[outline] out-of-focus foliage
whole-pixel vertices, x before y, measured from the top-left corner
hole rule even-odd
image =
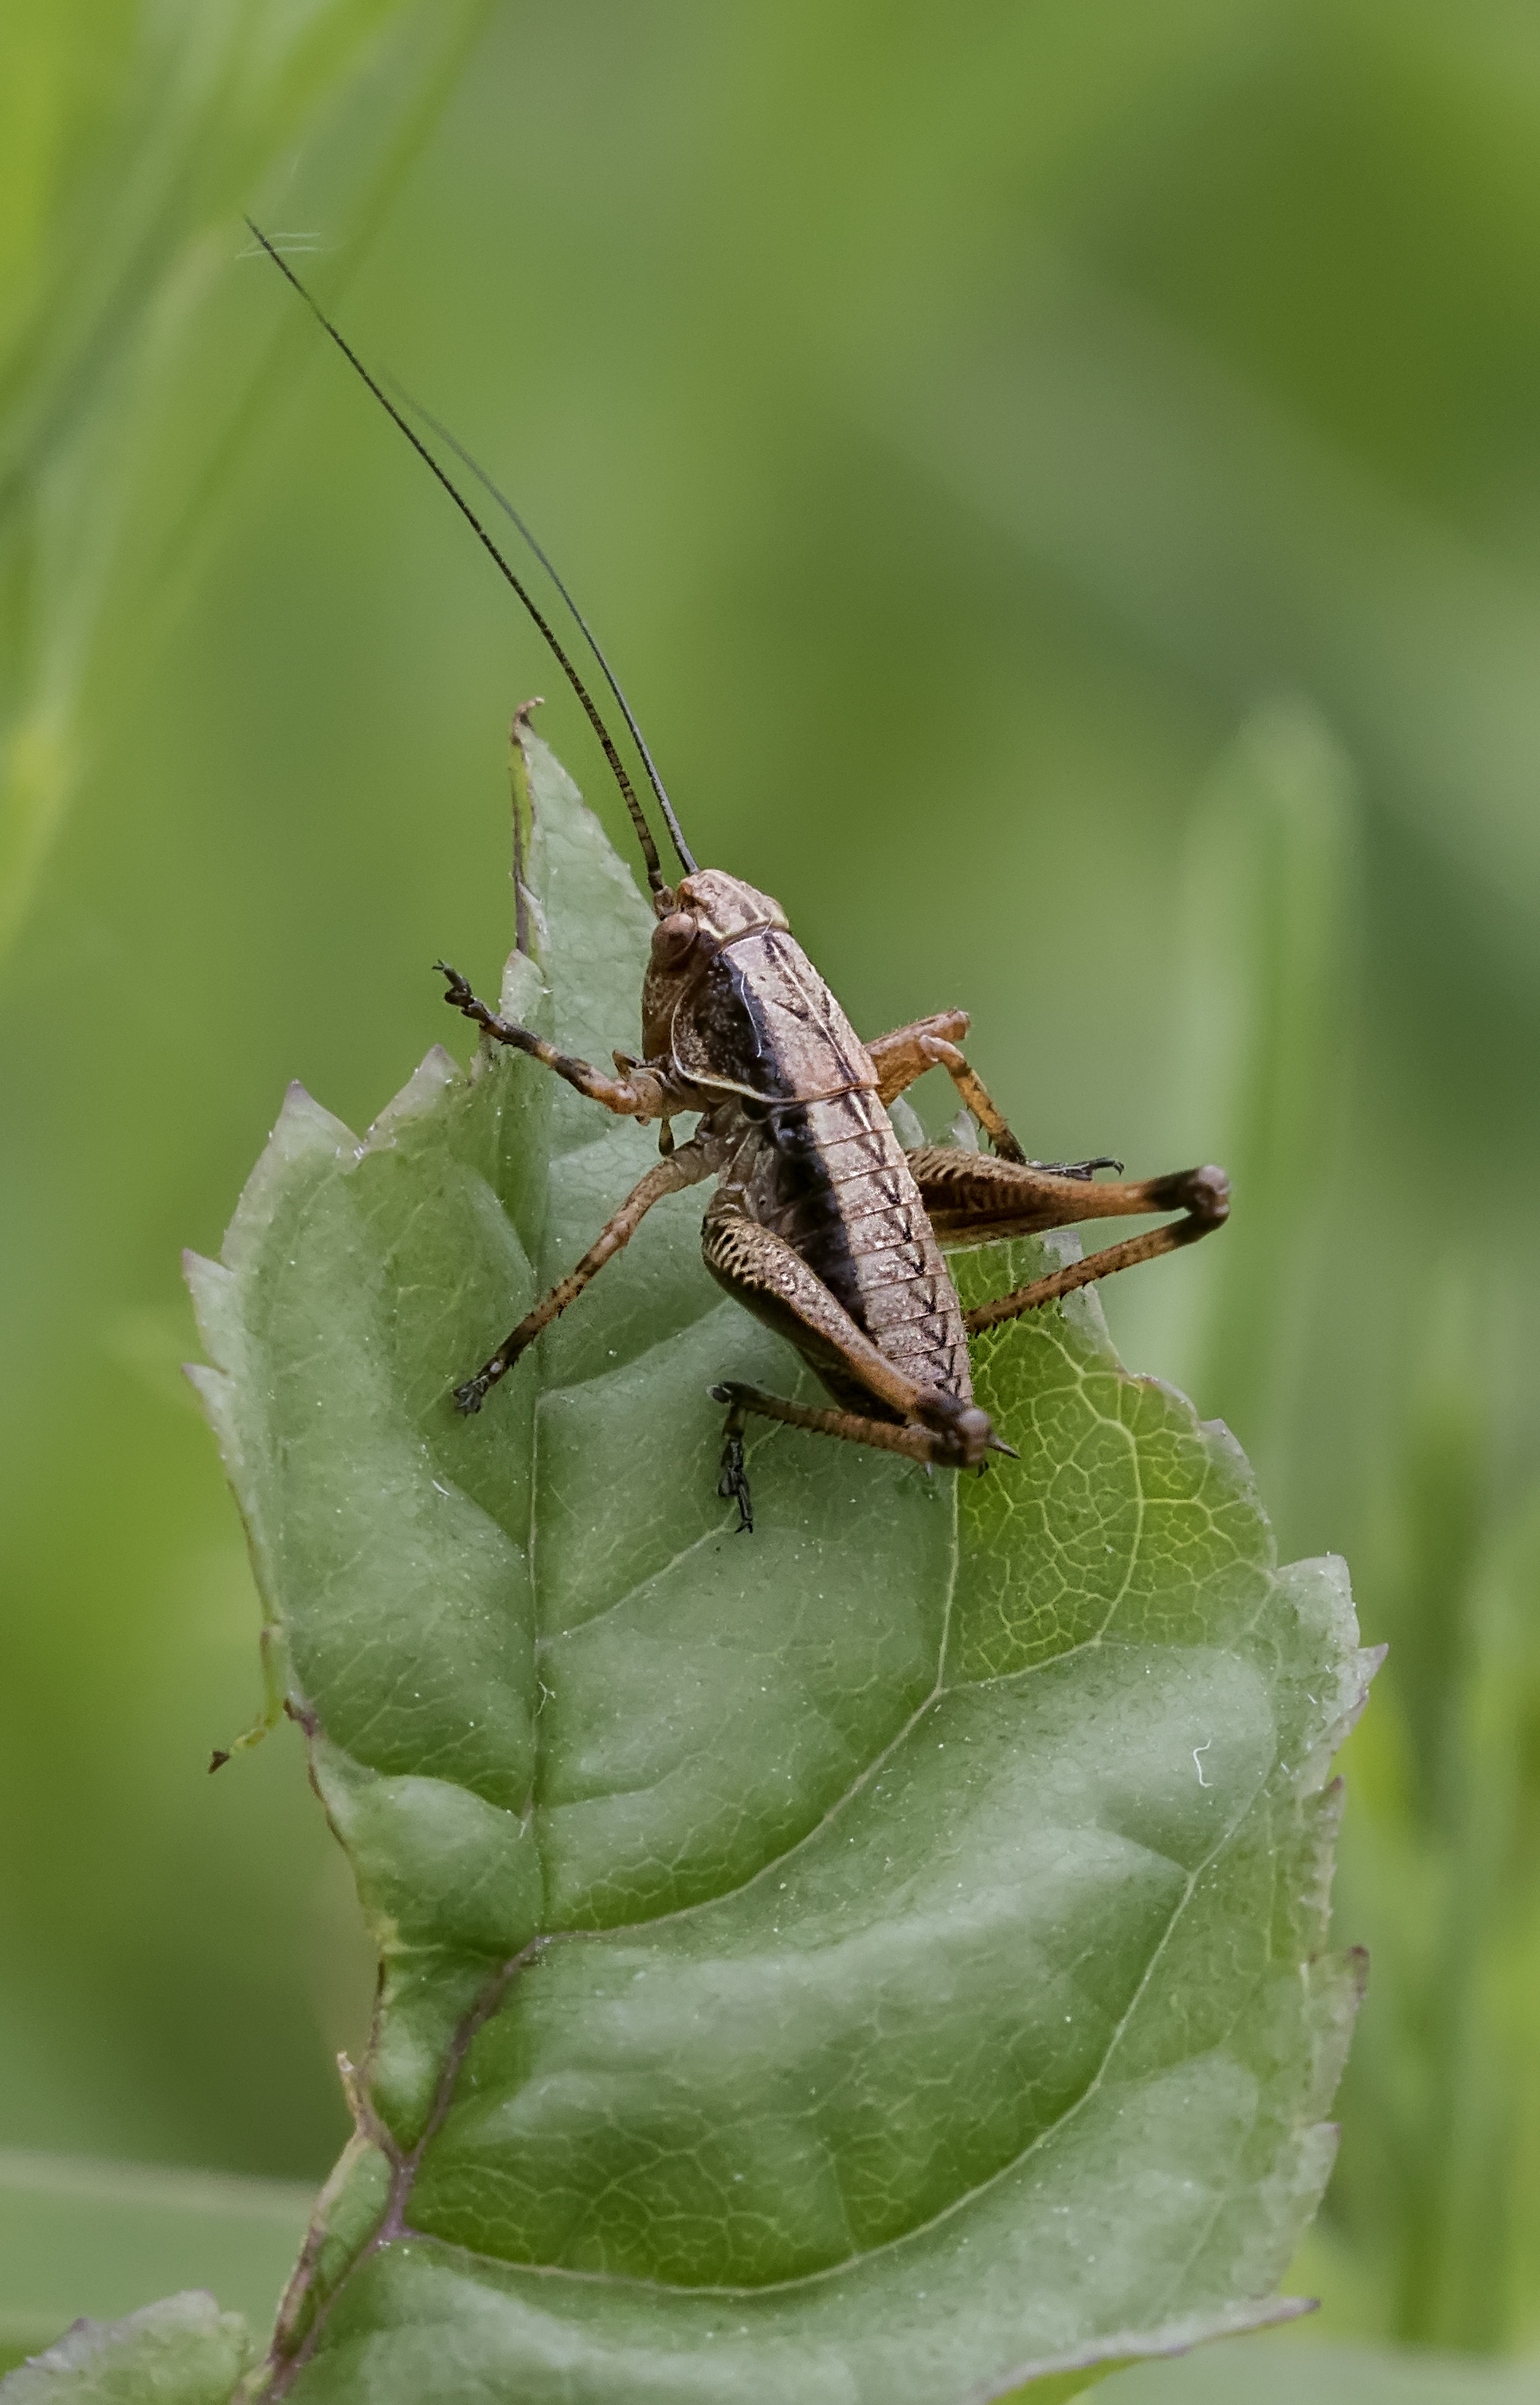
[[[0,2370],[46,2346],[82,2311],[99,2318],[122,2316],[175,2289],[197,2285],[260,2330],[270,2323],[273,2304],[302,2243],[314,2193],[301,2185],[86,2159],[41,2150],[0,2149]]]
[[[205,1784],[202,1763],[252,1711],[250,1584],[214,1466],[175,1373],[192,1340],[175,1278],[182,1241],[208,1248],[290,1075],[359,1119],[442,1028],[429,961],[445,949],[483,975],[509,941],[501,743],[509,705],[553,676],[466,533],[260,260],[242,260],[237,202],[317,237],[307,265],[356,332],[513,485],[614,650],[698,849],[777,893],[862,1028],[965,1001],[980,1070],[1044,1157],[1113,1149],[1142,1170],[1235,1153],[1237,1214],[1224,1237],[1123,1282],[1108,1311],[1126,1357],[1183,1377],[1254,1454],[1288,1553],[1348,1552],[1367,1636],[1393,1652],[1354,1748],[1337,1928],[1376,1958],[1346,2089],[1341,2160],[1311,2263],[1341,2328],[1489,2349],[1540,2342],[1540,2054],[1531,2005],[1540,1886],[1533,1465],[1536,1453],[1533,1053],[1540,1008],[1540,26],[1512,0],[1183,0],[706,10],[684,0],[507,0],[382,208],[378,162],[438,92],[404,34],[262,180],[268,153],[218,138],[193,217],[212,226],[149,408],[103,411],[89,487],[63,475],[45,602],[7,554],[8,722],[47,735],[16,858],[56,826],[5,984],[5,1823],[0,2134],[16,2145],[315,2177],[340,2134],[326,2049],[357,2031],[369,1966],[285,1739]],[[7,77],[5,106],[91,143],[139,87],[95,18],[55,9],[64,112]],[[135,101],[131,152],[171,158],[189,123],[169,75]],[[50,189],[110,219],[131,179],[60,166]],[[576,711],[553,697],[550,733],[608,809]],[[56,306],[35,391],[49,423],[66,350]],[[37,291],[77,287],[50,236]],[[274,363],[244,414],[245,359]],[[253,6],[265,35],[313,21]]]
[[[159,616],[210,513],[270,342],[243,329],[210,343],[235,214],[281,178],[290,146],[321,128],[335,161],[327,197],[362,218],[396,179],[483,8],[480,0],[457,0],[431,14],[405,0],[327,0],[310,8],[264,0],[180,0],[127,7],[67,0],[56,8],[11,11],[0,35],[0,943],[25,907],[53,830],[78,778],[99,624]],[[199,408],[182,418],[174,449],[160,443],[169,394],[196,384]]]
[[[1298,2336],[1253,2338],[1203,2348],[1188,2356],[1122,2373],[1098,2391],[1099,2405],[1535,2405],[1540,2396],[1540,2372],[1532,2365],[1424,2351],[1375,2349],[1361,2345],[1321,2345],[1302,2333]]]

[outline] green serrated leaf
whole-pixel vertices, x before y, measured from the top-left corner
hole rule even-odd
[[[718,1293],[697,1258],[698,1197],[666,1203],[470,1423],[447,1394],[583,1245],[652,1157],[647,1132],[610,1121],[521,1057],[479,1055],[468,1077],[436,1051],[362,1142],[296,1089],[215,1262],[191,1266],[211,1368],[195,1373],[241,1500],[294,1712],[382,1950],[381,2006],[355,2099],[360,2136],[324,2202],[280,2328],[274,2386],[306,2398],[786,2399],[914,2405],[1017,2393],[1066,2397],[1117,2363],[1258,2322],[1330,2166],[1329,2104],[1357,1995],[1357,1966],[1320,1957],[1335,1803],[1326,1765],[1366,1685],[1340,1563],[1279,1568],[1243,1457],[1174,1392],[1122,1371],[1089,1297],[994,1332],[976,1347],[980,1396],[1023,1459],[967,1482],[778,1428],[753,1442],[757,1534],[738,1539],[715,1489],[721,1415],[705,1388],[723,1375],[790,1387],[795,1357]],[[511,963],[505,1006],[593,1060],[634,1044],[648,911],[563,772],[534,741],[533,955]],[[1019,1281],[1063,1244],[959,1255],[965,1298]]]
[[[213,2298],[203,2291],[189,2291],[147,2307],[115,2322],[79,2321],[45,2353],[7,2376],[0,2388],[7,2405],[227,2405],[251,2355],[251,2335],[241,2315],[221,2313]]]

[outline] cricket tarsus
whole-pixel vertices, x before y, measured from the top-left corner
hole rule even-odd
[[[446,977],[447,990],[443,999],[450,1005],[483,1023],[489,1015],[487,1006],[480,1002],[467,979],[452,964],[441,960],[434,963],[435,969]]]
[[[1110,1156],[1099,1156],[1075,1163],[1057,1163],[1030,1160],[1023,1165],[1055,1175],[1083,1181],[1092,1180],[1099,1170],[1112,1169],[1121,1175],[1125,1166],[1123,1161]]]
[[[749,1487],[746,1474],[743,1435],[744,1412],[735,1397],[735,1390],[723,1385],[708,1389],[710,1399],[730,1405],[724,1430],[718,1493],[721,1499],[736,1502],[739,1516],[735,1533],[752,1533],[754,1526]]]
[[[434,966],[446,977],[447,986],[443,1000],[496,1040],[530,1053],[533,1057],[541,1058],[543,1039],[504,1019],[477,996],[467,979],[449,964],[440,960]],[[544,1046],[544,1052],[553,1052],[554,1048]]]

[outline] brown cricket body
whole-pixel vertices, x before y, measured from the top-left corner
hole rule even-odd
[[[853,1376],[839,1351],[817,1342],[763,1273],[766,1263],[734,1223],[744,1220],[778,1237],[810,1270],[883,1357],[916,1383],[972,1405],[973,1388],[960,1303],[911,1172],[880,1098],[875,1065],[829,987],[790,933],[781,906],[739,879],[707,869],[682,880],[659,935],[687,911],[697,931],[689,949],[665,966],[654,956],[643,987],[643,1037],[649,1062],[667,1062],[672,1079],[707,1116],[697,1136],[721,1163],[704,1233],[707,1269],[751,1311],[791,1339],[836,1399],[847,1408],[901,1423],[905,1415]],[[973,1412],[959,1430],[960,1464],[983,1460],[992,1432],[985,1413]]]
[[[740,1529],[752,1527],[741,1436],[747,1413],[903,1454],[929,1466],[982,1467],[991,1452],[1010,1453],[973,1399],[968,1335],[1208,1232],[1228,1211],[1223,1174],[1200,1169],[1141,1183],[1094,1183],[1100,1160],[1065,1166],[1029,1162],[958,1046],[968,1014],[947,1011],[864,1045],[772,898],[722,871],[692,867],[675,889],[654,882],[657,919],[642,991],[643,1061],[617,1052],[613,1078],[492,1014],[453,970],[446,998],[496,1039],[526,1051],[611,1111],[660,1123],[661,1164],[640,1182],[567,1278],[534,1307],[475,1376],[455,1390],[459,1409],[471,1412],[545,1326],[570,1303],[664,1194],[711,1177],[717,1188],[702,1220],[705,1266],[731,1295],[791,1342],[833,1399],[833,1410],[811,1407],[734,1383],[710,1390],[729,1407],[720,1492],[738,1502]],[[1184,1215],[963,1314],[940,1241],[978,1242],[1097,1217],[1176,1210]],[[901,1146],[887,1105],[931,1067],[944,1068],[995,1150]],[[676,1149],[672,1119],[698,1112],[695,1135]]]

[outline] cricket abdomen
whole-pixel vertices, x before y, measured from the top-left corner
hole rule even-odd
[[[955,1289],[904,1156],[878,1097],[871,1058],[826,982],[784,927],[757,927],[722,944],[677,1008],[670,1029],[672,1064],[681,1083],[735,1099],[737,1142],[725,1186],[738,1208],[788,1243],[891,1364],[918,1384],[941,1387],[966,1403],[973,1400],[966,1337]],[[873,1415],[892,1415],[853,1377],[847,1380],[820,1358],[814,1364],[836,1398]]]
[[[956,1291],[897,1138],[875,1090],[859,1089],[828,1098],[777,1106],[769,1114],[741,1188],[749,1214],[783,1238],[817,1274],[892,1365],[922,1385],[938,1385],[965,1402],[973,1400],[966,1336]]]

